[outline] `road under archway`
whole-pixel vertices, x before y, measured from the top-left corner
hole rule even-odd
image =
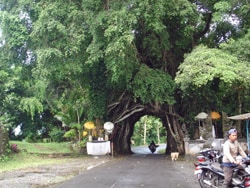
[[[149,146],[131,146],[131,151],[135,154],[145,154],[145,155],[149,154],[156,155],[164,153],[162,152],[165,151],[166,147],[166,144],[159,144],[159,147],[157,147],[156,152],[155,152],[152,154],[148,147]]]

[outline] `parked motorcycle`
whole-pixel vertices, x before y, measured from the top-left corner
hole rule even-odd
[[[201,188],[208,188],[212,187],[217,188],[222,187],[224,180],[224,175],[223,171],[221,167],[221,164],[211,162],[206,165],[201,166],[201,173],[198,180]],[[231,187],[236,188],[250,188],[250,175],[245,169],[250,163],[250,159],[244,159],[243,161],[242,159],[242,164],[245,165],[244,167],[240,166],[235,167],[233,170],[233,174],[232,183]]]
[[[198,161],[199,162],[203,162],[207,161],[214,162],[220,162],[222,161],[218,161],[222,159],[222,156],[219,150],[211,149],[212,148],[207,148],[205,149],[204,149],[199,152],[197,157]]]
[[[152,141],[148,147],[152,154],[153,153],[156,151],[157,147],[159,147],[159,145],[157,145]]]
[[[198,179],[199,179],[202,172],[202,167],[205,166],[209,165],[211,162],[216,163],[221,163],[222,161],[222,157],[223,157],[221,153],[217,150],[212,149],[208,148],[210,149],[206,148],[208,149],[204,149],[199,152],[197,158],[197,162],[194,163],[195,169],[194,173],[197,178]]]

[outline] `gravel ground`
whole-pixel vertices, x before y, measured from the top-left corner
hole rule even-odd
[[[3,188],[51,188],[58,184],[68,180],[74,177],[82,171],[90,169],[107,162],[115,158],[108,156],[100,156],[98,157],[90,156],[86,158],[81,158],[69,159],[66,163],[60,164],[46,165],[35,167],[33,167],[6,172],[0,173],[0,187]]]
[[[82,172],[82,171],[90,169],[107,162],[117,159],[121,157],[101,156],[96,157],[90,156],[86,158],[81,158],[71,159],[66,163],[62,164],[58,164],[48,165],[30,168],[21,169],[8,172],[0,173],[0,187],[3,188],[53,188],[57,185],[74,177]],[[193,188],[199,188],[199,186],[196,179],[195,180],[194,172],[193,159],[185,158],[175,162],[177,168],[181,170],[184,176],[179,178],[185,178],[190,184],[194,185]],[[166,158],[167,161],[171,159]]]

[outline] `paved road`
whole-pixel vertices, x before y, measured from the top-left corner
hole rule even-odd
[[[151,154],[151,152],[148,147],[149,146],[132,146],[131,149],[133,153],[140,154]],[[166,147],[166,144],[160,144],[158,148],[157,146],[155,153],[158,153],[158,151],[162,150],[164,151]]]
[[[183,159],[177,162],[173,162],[168,158],[164,155],[156,154],[135,154],[130,156],[129,156],[116,160],[110,162],[86,171],[83,171],[80,175],[61,185],[57,186],[57,188],[137,188],[141,187],[148,188],[197,188],[199,187],[197,183],[194,178],[194,172],[191,166],[191,162],[187,162]]]

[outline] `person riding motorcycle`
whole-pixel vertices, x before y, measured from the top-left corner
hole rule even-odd
[[[228,188],[231,183],[233,175],[233,168],[241,164],[241,162],[236,160],[236,157],[239,153],[243,158],[247,158],[247,156],[237,140],[237,131],[235,128],[231,128],[228,132],[228,140],[224,143],[223,148],[223,153],[224,153],[222,161],[223,170],[225,178],[224,179],[223,188]]]
[[[155,144],[154,141],[152,141],[149,146],[148,146],[151,152],[154,153],[155,152],[157,147],[159,146]]]

